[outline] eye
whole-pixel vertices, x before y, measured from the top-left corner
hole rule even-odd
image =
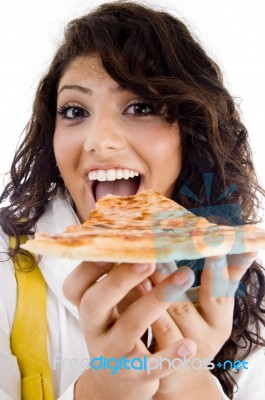
[[[57,112],[58,115],[63,116],[61,117],[69,120],[80,119],[90,116],[89,115],[89,114],[84,108],[77,106],[66,105],[61,107],[60,107]]]
[[[154,108],[152,104],[148,104],[143,102],[132,103],[126,110],[126,113],[129,114],[140,116],[148,115],[150,114],[154,114]]]

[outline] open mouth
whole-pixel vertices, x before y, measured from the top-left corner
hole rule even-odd
[[[128,196],[135,195],[139,191],[141,184],[142,179],[140,174],[136,171],[124,169],[111,169],[107,170],[94,170],[89,172],[89,180],[93,182],[91,187],[93,196],[96,202],[97,201],[104,196],[108,194],[123,196]]]

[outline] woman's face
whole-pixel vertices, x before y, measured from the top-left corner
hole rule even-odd
[[[59,83],[58,91],[56,123],[54,137],[54,148],[56,160],[62,177],[69,192],[75,204],[78,216],[81,222],[85,220],[99,198],[108,193],[126,196],[150,188],[170,198],[170,196],[181,167],[181,144],[179,127],[177,123],[170,126],[167,122],[153,112],[151,105],[134,93],[120,87],[105,71],[100,60],[97,56],[82,56],[72,62],[66,70]]]

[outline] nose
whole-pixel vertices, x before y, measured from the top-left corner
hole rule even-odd
[[[104,154],[114,152],[123,148],[125,144],[125,138],[123,132],[120,125],[112,119],[105,116],[99,115],[98,117],[94,117],[91,121],[88,127],[86,134],[86,138],[84,144],[84,150],[87,152],[94,152],[100,154]]]

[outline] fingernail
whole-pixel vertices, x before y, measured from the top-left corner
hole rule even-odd
[[[172,277],[171,279],[171,283],[174,285],[179,286],[180,284],[180,286],[184,284],[190,280],[190,273],[187,271],[178,270]]]
[[[189,357],[192,353],[190,349],[186,345],[182,344],[177,350],[177,355],[183,358],[184,356]]]
[[[152,290],[153,286],[151,281],[149,280],[151,279],[147,279],[143,281],[142,284],[142,285],[144,289],[144,291],[148,292]]]
[[[146,272],[149,268],[150,270],[150,264],[133,264],[131,267],[131,268],[134,272],[141,273]]]
[[[171,301],[169,302],[180,300],[181,296],[191,287],[194,281],[194,274],[192,270],[186,267],[181,267],[171,278],[171,285],[167,286],[164,290],[163,292],[165,301]]]

